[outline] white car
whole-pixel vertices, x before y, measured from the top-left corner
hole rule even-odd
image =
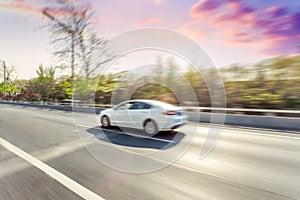
[[[183,113],[181,108],[170,104],[158,101],[152,100],[129,100],[121,103],[115,106],[111,109],[102,110],[100,114],[100,119],[102,127],[108,127],[112,126],[125,127],[131,128],[140,129],[144,130],[147,134],[154,135],[160,131],[170,131],[179,127],[183,125],[188,122],[187,119],[188,117]]]

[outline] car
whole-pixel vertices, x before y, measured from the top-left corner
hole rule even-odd
[[[100,118],[101,126],[105,128],[112,126],[124,127],[144,130],[148,135],[154,135],[161,131],[172,131],[188,122],[188,117],[183,112],[181,108],[164,102],[153,100],[131,100],[123,102],[113,107],[114,108],[104,110],[100,112]]]

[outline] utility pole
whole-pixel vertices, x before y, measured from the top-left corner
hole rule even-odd
[[[75,75],[75,38],[76,30],[73,30],[67,25],[58,20],[52,15],[46,10],[48,9],[44,9],[42,12],[43,16],[44,15],[52,21],[56,22],[58,25],[62,27],[65,31],[71,35],[71,76],[72,80],[74,79]]]
[[[0,60],[2,62],[3,66],[3,75],[4,89],[4,96],[6,96],[6,66],[5,61]]]

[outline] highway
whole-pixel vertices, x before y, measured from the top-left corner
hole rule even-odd
[[[179,129],[177,133],[161,133],[153,138],[129,135],[116,128],[101,130],[95,119],[97,115],[59,111],[44,109],[0,104],[0,200],[26,199],[30,200],[65,199],[148,200],[148,199],[185,200],[190,199],[219,200],[269,199],[273,200],[300,199],[300,135],[296,132],[287,132],[276,130],[256,129],[228,126],[224,126],[221,130],[221,135],[216,145],[207,157],[200,159],[199,153],[204,143],[208,142],[206,136],[210,127],[206,124],[190,123]],[[151,154],[161,154],[153,159]],[[174,155],[174,160],[169,157]]]

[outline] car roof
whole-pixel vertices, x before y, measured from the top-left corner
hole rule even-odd
[[[164,108],[177,108],[177,106],[167,103],[155,100],[141,99],[137,99],[135,100],[131,100],[128,102],[142,102],[147,103],[153,105],[160,106]]]

